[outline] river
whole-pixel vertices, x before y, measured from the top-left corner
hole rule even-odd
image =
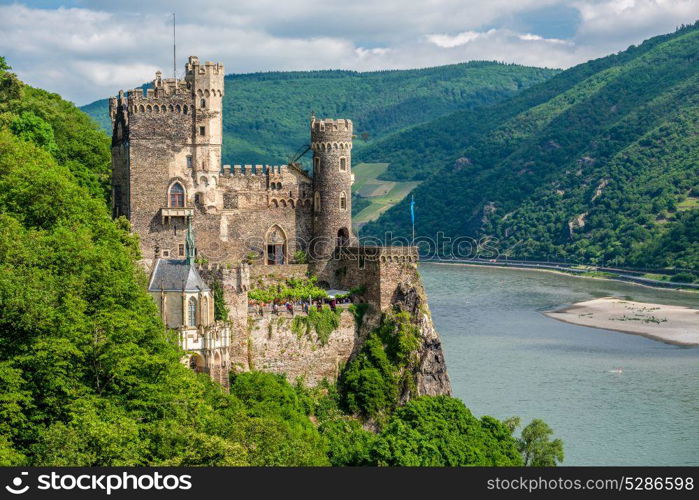
[[[434,322],[441,335],[454,392],[477,416],[490,415],[501,419],[516,415],[526,424],[534,418],[544,419],[564,442],[565,458],[563,465],[699,465],[699,348],[673,346],[635,335],[566,324],[544,316],[541,312],[592,298],[614,295],[640,301],[699,307],[699,294],[653,289],[618,282],[578,278],[546,272],[425,263],[419,266],[428,295]],[[619,367],[623,373],[613,373]]]

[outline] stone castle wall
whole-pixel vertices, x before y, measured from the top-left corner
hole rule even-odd
[[[359,337],[353,314],[348,311],[342,311],[339,328],[331,334],[327,344],[323,346],[314,338],[309,338],[304,335],[299,338],[291,329],[292,317],[284,311],[277,315],[266,312],[262,317],[254,315],[249,318],[245,348],[237,350],[232,357],[233,369],[252,369],[281,374],[285,374],[288,380],[293,383],[298,377],[302,377],[307,385],[314,386],[324,379],[335,381],[342,366],[347,362],[358,347]]]

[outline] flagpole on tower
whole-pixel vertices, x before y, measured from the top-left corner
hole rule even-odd
[[[414,199],[414,195],[411,194],[410,213],[411,211],[412,232],[412,244],[414,247],[415,235],[415,219],[414,206],[415,204]]]
[[[176,17],[174,12],[172,13],[173,21],[173,77],[176,81],[177,68],[176,63]]]

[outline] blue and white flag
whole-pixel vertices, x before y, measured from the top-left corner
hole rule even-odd
[[[410,211],[411,215],[411,219],[413,226],[415,222],[415,218],[414,205],[415,207],[414,195],[411,195]]]

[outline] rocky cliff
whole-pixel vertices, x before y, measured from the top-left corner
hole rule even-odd
[[[418,362],[415,371],[418,395],[451,395],[451,387],[441,343],[441,339],[432,322],[425,292],[420,279],[410,283],[399,283],[394,294],[393,306],[396,310],[409,313],[413,324],[418,327],[422,342],[417,354]],[[404,394],[401,400],[406,400],[408,396]]]

